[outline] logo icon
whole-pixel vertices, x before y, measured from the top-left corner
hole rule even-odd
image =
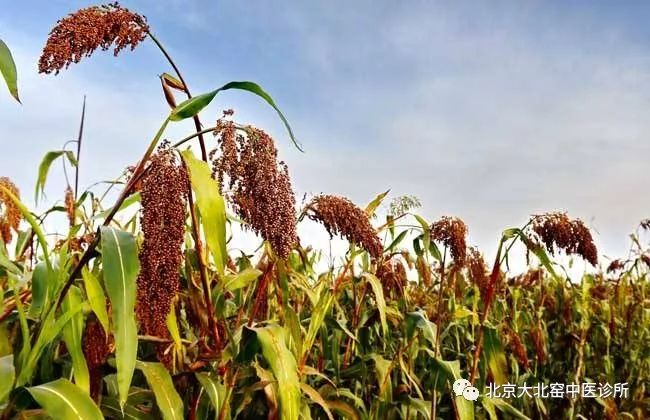
[[[476,401],[480,394],[478,389],[472,386],[472,384],[468,380],[460,378],[456,380],[453,384],[453,390],[456,396],[463,396],[466,400],[471,401]]]

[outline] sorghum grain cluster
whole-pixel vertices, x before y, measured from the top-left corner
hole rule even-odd
[[[5,244],[11,242],[13,236],[12,231],[17,232],[22,216],[18,206],[10,199],[8,194],[2,189],[0,189],[0,204],[3,208],[0,214],[0,234]],[[20,192],[14,183],[8,177],[0,177],[0,185],[2,186],[17,198],[20,199]]]
[[[459,266],[464,266],[466,257],[466,245],[467,227],[463,221],[454,217],[445,216],[431,225],[431,239],[440,243],[449,248],[452,257],[455,263]]]
[[[217,130],[220,155],[215,159],[216,150],[211,153],[213,160],[213,174],[223,189],[228,185],[230,198],[237,215],[247,222],[250,229],[268,241],[277,255],[282,258],[286,258],[297,243],[295,204],[295,196],[292,188],[287,165],[278,159],[278,153],[273,140],[268,134],[258,128],[246,127],[244,134],[237,131],[233,123],[226,120],[219,120]]]
[[[114,55],[117,56],[121,50],[129,46],[132,50],[142,41],[146,38],[149,29],[145,18],[122,7],[116,2],[104,5],[85,8],[79,10],[58,21],[50,33],[38,64],[40,73],[58,73],[73,63],[77,63],[84,57],[90,56],[97,49],[107,50],[114,46]]]
[[[584,223],[578,219],[571,220],[566,213],[561,213],[558,212],[535,216],[532,221],[532,229],[550,252],[555,254],[561,250],[568,254],[572,254],[579,255],[591,264],[595,266],[598,261],[597,249],[593,241],[592,235]]]
[[[338,235],[345,237],[348,241],[362,247],[374,258],[378,258],[382,255],[383,247],[376,231],[371,224],[366,213],[346,198],[332,195],[321,195],[314,198],[307,207],[307,215],[312,219],[322,223],[331,236]]]
[[[182,246],[184,239],[188,182],[187,173],[172,150],[163,147],[152,157],[148,173],[144,179],[141,193],[142,207],[141,221],[144,240],[139,256],[141,269],[138,278],[138,299],[137,312],[142,332],[149,335],[167,337],[166,318],[170,310],[171,303],[179,289],[179,271],[183,257]]]

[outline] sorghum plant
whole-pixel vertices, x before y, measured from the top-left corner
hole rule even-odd
[[[587,225],[560,212],[535,216],[523,227],[506,229],[498,240],[496,256],[489,265],[480,250],[468,246],[468,226],[458,218],[445,216],[432,223],[414,212],[421,205],[415,196],[396,197],[384,207],[388,192],[380,194],[364,207],[338,195],[317,195],[297,213],[289,169],[281,159],[282,145],[260,129],[235,122],[231,109],[224,112],[213,127],[202,127],[199,116],[223,89],[240,89],[259,95],[279,113],[294,144],[293,132],[269,95],[253,82],[230,82],[211,92],[193,97],[179,69],[143,17],[115,3],[81,9],[56,23],[39,62],[39,71],[55,74],[99,50],[124,51],[151,40],[168,60],[173,72],[161,74],[162,98],[171,108],[136,164],[110,186],[121,189],[114,203],[100,187],[78,188],[82,128],[75,143],[77,152],[65,149],[47,153],[40,166],[36,194],[40,199],[52,161],[60,157],[75,169],[75,181],[62,187],[63,199],[39,215],[29,210],[11,179],[0,177],[0,418],[125,419],[232,419],[350,419],[647,418],[650,407],[650,288],[650,222],[643,220],[633,235],[630,255],[608,262],[606,270]],[[347,252],[327,262],[322,256],[328,244],[307,247],[297,236],[304,218],[319,222],[331,236],[341,236],[349,245]],[[599,385],[598,397],[534,394],[494,395],[495,386],[544,389],[557,384],[568,386]],[[192,117],[196,130],[173,142],[163,141],[169,124]],[[453,393],[452,384],[463,377],[480,392],[475,402]],[[246,228],[260,239],[248,249],[235,249],[229,240]],[[584,275],[572,279],[562,265],[576,257],[590,263]],[[65,214],[69,228],[64,236],[48,233],[52,213]],[[519,252],[523,244],[529,266],[521,273],[511,271],[509,259]]]

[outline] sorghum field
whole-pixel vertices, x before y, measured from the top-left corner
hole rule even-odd
[[[115,200],[99,187],[80,191],[75,173],[84,162],[77,160],[83,144],[83,129],[67,149],[47,152],[38,169],[36,196],[40,197],[53,161],[67,163],[69,184],[60,186],[61,195],[45,213],[32,212],[7,173],[0,180],[0,418],[5,419],[154,419],[262,419],[497,419],[501,418],[640,419],[650,418],[650,220],[642,221],[631,236],[629,255],[604,262],[585,223],[557,211],[532,216],[526,226],[504,228],[495,260],[485,261],[481,251],[466,243],[468,227],[455,216],[428,221],[418,215],[419,203],[414,197],[379,195],[369,203],[355,203],[338,195],[319,195],[297,204],[288,167],[281,160],[283,149],[300,146],[284,116],[269,95],[254,82],[230,82],[209,93],[192,96],[182,74],[143,17],[116,4],[81,9],[56,23],[45,43],[38,70],[53,76],[102,49],[123,55],[143,42],[153,42],[171,65],[161,77],[161,97],[171,108],[157,132],[137,146],[144,151],[139,161],[116,178],[110,189],[120,192]],[[198,113],[227,88],[255,95],[275,109],[287,128],[286,139],[277,142],[260,128],[238,122],[230,109],[215,117]],[[350,247],[332,266],[323,256],[323,250],[302,246],[296,227],[307,220],[316,221],[332,236],[345,239]],[[16,74],[7,45],[1,43],[2,73],[17,100]],[[259,246],[243,251],[230,248],[231,238],[247,230],[256,234]],[[191,118],[197,130],[180,139],[167,139],[166,127]],[[68,235],[55,237],[47,233],[49,219],[57,213],[67,215]],[[481,393],[475,401],[453,393],[453,382],[463,377]],[[576,259],[593,267],[578,282],[569,280],[566,268]],[[508,259],[524,252],[530,268],[523,274],[511,274]]]

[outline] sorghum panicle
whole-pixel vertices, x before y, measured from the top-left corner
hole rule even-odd
[[[144,240],[139,256],[141,268],[138,278],[138,297],[137,312],[141,330],[144,334],[167,337],[166,318],[170,310],[171,303],[179,290],[179,271],[183,257],[182,246],[184,239],[188,182],[186,170],[180,163],[172,150],[163,147],[152,157],[148,173],[144,179],[141,193],[142,207],[141,221]]]
[[[516,358],[523,367],[527,369],[529,365],[529,361],[526,349],[519,335],[513,330],[508,330],[509,346],[513,352]]]
[[[427,288],[431,287],[433,284],[431,269],[430,265],[427,263],[423,256],[418,256],[416,260],[416,267],[420,277],[420,279],[424,286]]]
[[[322,223],[331,236],[336,235],[340,235],[346,238],[350,242],[362,247],[374,258],[378,258],[382,255],[383,247],[376,231],[371,224],[366,213],[346,198],[332,195],[321,195],[314,198],[307,207],[308,211],[307,215],[312,219]]]
[[[392,295],[395,291],[399,292],[398,296],[401,295],[407,284],[407,274],[403,263],[397,258],[392,258],[385,261],[377,267],[376,275],[381,281],[386,295]]]
[[[548,250],[553,253],[563,250],[567,254],[574,254],[580,256],[594,266],[598,263],[597,249],[593,241],[592,235],[584,223],[578,219],[571,220],[566,213],[555,212],[537,216],[533,218],[532,228]]]
[[[480,251],[474,247],[469,247],[466,260],[467,262],[467,268],[471,282],[477,286],[481,293],[484,298],[487,291],[489,279],[488,268]]]
[[[0,190],[0,204],[3,208],[2,213],[0,213],[0,234],[5,244],[11,242],[13,236],[12,231],[17,232],[20,223],[22,219],[22,215],[18,207],[1,188]],[[14,183],[8,177],[0,177],[0,185],[1,185],[12,193],[16,198],[20,199],[20,192]]]
[[[233,123],[226,120],[220,120],[217,125],[218,142],[221,155],[215,159],[216,150],[212,152],[213,162],[213,174],[224,190],[227,176],[230,197],[235,211],[247,224],[249,228],[269,242],[277,255],[281,258],[286,258],[297,243],[295,204],[295,196],[292,188],[287,165],[278,159],[278,153],[273,139],[265,132],[257,128],[247,127],[244,134],[237,133]]]
[[[91,397],[96,400],[100,394],[102,377],[103,376],[102,367],[106,362],[110,351],[109,346],[108,338],[101,324],[97,319],[93,317],[86,322],[82,340],[82,350],[88,367],[90,378],[90,389]]]
[[[146,23],[146,18],[130,11],[116,2],[104,5],[85,8],[79,10],[58,21],[56,25],[51,31],[39,61],[39,73],[58,73],[73,63],[77,63],[84,57],[90,56],[97,49],[107,50],[114,46],[114,55],[117,56],[122,49],[128,47],[132,50],[142,41],[146,38],[149,29]]]
[[[441,243],[450,249],[451,255],[455,263],[459,266],[464,266],[466,257],[466,245],[467,227],[463,221],[454,217],[445,216],[431,225],[431,239]]]

